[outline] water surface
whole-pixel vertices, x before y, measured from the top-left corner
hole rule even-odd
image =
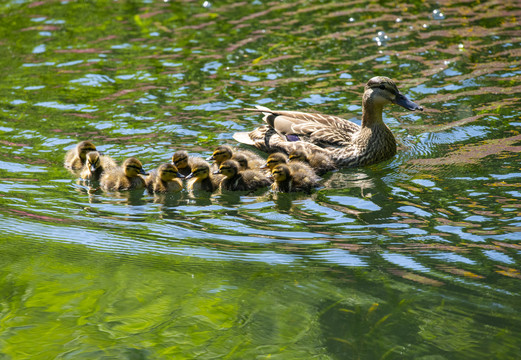
[[[0,65],[4,71],[0,85],[0,220],[2,265],[0,272],[0,359],[404,359],[516,358],[521,344],[521,291],[520,136],[521,8],[516,1],[365,2],[297,1],[280,2],[106,1],[7,1],[0,5]],[[389,106],[383,116],[401,146],[396,158],[362,169],[344,169],[325,176],[321,188],[309,195],[258,193],[151,196],[140,192],[110,194],[81,183],[63,167],[64,154],[81,140],[91,139],[99,149],[119,161],[136,155],[148,171],[169,160],[175,150],[184,149],[193,155],[207,157],[218,144],[234,144],[233,132],[251,130],[262,122],[259,116],[241,109],[256,106],[335,114],[359,123],[363,85],[376,74],[393,78],[403,93],[427,109],[420,114]]]

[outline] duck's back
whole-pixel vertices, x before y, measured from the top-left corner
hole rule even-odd
[[[153,178],[149,182],[147,178],[147,186],[146,184],[147,190],[151,193],[162,193],[177,192],[181,191],[183,187],[180,179],[174,179],[171,181],[166,182],[162,180],[157,175]]]
[[[248,190],[247,186],[241,174],[236,174],[236,176],[229,178],[224,178],[221,182],[220,186],[221,190],[236,191],[243,191]]]
[[[352,139],[352,135],[360,130],[360,126],[350,121],[337,116],[314,113],[309,113],[294,111],[274,111],[262,106],[257,106],[257,110],[265,114],[263,119],[268,125],[268,127],[261,127],[249,133],[250,137],[257,138],[263,135],[274,136],[266,133],[271,129],[286,142],[303,141],[323,147],[330,146],[340,147],[350,143]]]
[[[272,182],[269,178],[265,176],[263,172],[256,170],[246,170],[241,172],[242,177],[249,188],[248,190],[254,190],[256,189],[271,186]]]
[[[145,186],[145,180],[139,176],[131,178],[126,176],[123,169],[118,167],[119,168],[114,168],[104,172],[101,177],[100,182],[101,187],[106,190],[113,191],[120,191],[138,189],[143,189]]]
[[[254,152],[249,150],[239,150],[232,156],[232,160],[237,154],[241,154],[243,155],[247,158],[248,162],[248,168],[251,169],[257,169],[264,165],[264,159]]]
[[[322,175],[330,171],[336,170],[336,166],[333,160],[327,155],[320,153],[314,153],[309,156],[309,164],[316,174]]]
[[[226,178],[222,180],[221,185],[221,189],[233,191],[249,191],[256,190],[260,188],[271,186],[271,182],[262,172],[254,170],[243,170],[235,176],[231,178]]]
[[[68,151],[67,152],[65,156],[64,165],[64,166],[72,170],[81,170],[83,166],[84,165],[82,161],[77,155],[76,149],[72,149]]]
[[[316,181],[320,180],[320,178],[312,167],[308,164],[301,161],[291,161],[287,164],[290,169],[292,174],[303,173],[302,177],[306,177],[307,176],[315,180]]]
[[[297,192],[310,192],[316,187],[320,184],[318,182],[316,179],[309,175],[301,172],[296,173],[292,174],[292,191]]]

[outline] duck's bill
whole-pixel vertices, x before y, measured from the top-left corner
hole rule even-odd
[[[91,165],[90,168],[90,170],[91,172],[95,172],[97,169],[95,165]]]
[[[208,157],[207,156],[206,161],[211,161],[215,160],[213,156],[213,155]]]
[[[221,174],[220,170],[216,170],[212,172],[214,173],[212,174]]]
[[[140,174],[144,175],[148,175],[148,174],[144,169],[140,169]]]
[[[192,174],[194,173],[192,173],[188,174],[185,178],[185,180],[191,179],[194,175]]]
[[[411,101],[406,97],[402,94],[398,94],[394,99],[394,103],[405,108],[406,109],[413,111],[417,110],[422,111],[423,111],[423,107]]]
[[[176,175],[178,178],[184,179],[186,177],[184,175],[179,172],[177,172]]]

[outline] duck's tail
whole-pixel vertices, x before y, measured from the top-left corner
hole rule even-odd
[[[237,142],[248,145],[255,145],[255,141],[249,136],[249,132],[237,132],[233,134],[233,137]]]

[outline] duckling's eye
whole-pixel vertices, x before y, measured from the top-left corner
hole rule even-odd
[[[379,87],[380,89],[385,90],[386,88],[384,84],[380,84]]]

